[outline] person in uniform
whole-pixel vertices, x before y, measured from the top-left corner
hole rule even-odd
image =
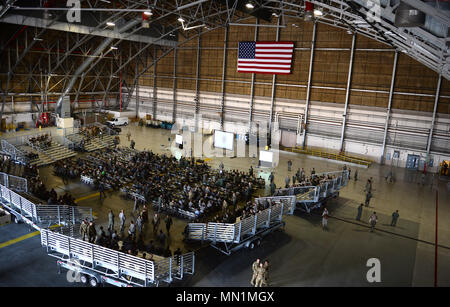
[[[395,228],[398,218],[399,218],[399,214],[397,209],[392,215],[391,227],[392,226],[394,226]]]
[[[260,259],[259,258],[255,260],[252,265],[252,269],[253,273],[251,281],[251,285],[254,286],[255,286],[255,283],[257,274],[257,270],[260,263]]]
[[[108,230],[111,232],[113,232],[114,228],[114,219],[115,217],[112,211],[111,209],[108,215],[109,222],[108,226]]]
[[[81,240],[82,239],[84,241],[87,235],[88,227],[88,223],[87,225],[86,219],[84,219],[81,224],[80,229]]]
[[[269,271],[270,265],[268,260],[265,260],[263,264],[264,272],[264,276],[262,284],[265,286],[269,286]]]
[[[288,188],[290,183],[290,178],[288,175],[285,179],[285,188]]]
[[[370,232],[374,232],[373,231],[377,222],[377,218],[376,213],[375,211],[370,217],[369,219],[369,223],[371,227],[370,230]]]
[[[94,223],[91,221],[88,226],[87,231],[88,229],[88,237],[89,243],[94,243],[97,235]]]
[[[171,226],[173,223],[172,219],[170,215],[167,215],[165,219],[166,228],[168,235],[170,234],[170,230]]]
[[[328,218],[329,214],[327,209],[325,207],[322,215],[322,223],[323,229],[326,229],[327,227]]]
[[[159,226],[160,220],[159,214],[155,213],[152,221],[153,227],[153,233],[156,234]]]
[[[126,217],[123,210],[122,209],[119,215],[120,225],[120,231],[123,232],[124,230],[124,228]]]
[[[262,287],[262,285],[264,281],[265,274],[265,270],[262,262],[260,262],[256,270],[255,287]]]
[[[361,203],[358,208],[357,210],[357,214],[356,219],[358,221],[360,221],[363,209],[363,204]]]

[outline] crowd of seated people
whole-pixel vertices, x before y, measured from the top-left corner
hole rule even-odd
[[[97,231],[94,221],[89,222],[84,220],[80,228],[80,232],[82,239],[98,245],[128,254],[141,257],[151,261],[156,260],[153,256],[169,257],[181,255],[181,251],[179,247],[174,253],[170,250],[170,246],[164,239],[163,243],[158,236],[157,241],[153,240],[149,240],[146,244],[142,232],[138,235],[128,232],[129,233],[119,232],[114,229],[109,229],[105,230],[102,225],[99,227],[99,231]],[[163,233],[161,229],[159,233]]]
[[[86,136],[88,141],[93,138],[97,137],[101,137],[108,134],[107,128],[105,127],[92,126],[88,127],[81,127],[79,133],[84,135]]]
[[[30,185],[31,189],[30,190],[32,194],[42,200],[46,200],[48,205],[63,205],[76,206],[75,198],[71,194],[66,192],[64,195],[58,195],[54,189],[48,190],[44,183],[42,181],[38,175],[36,178],[30,181]]]
[[[30,137],[28,140],[29,145],[34,148],[39,148],[43,150],[48,148],[51,147],[52,139],[50,135],[48,134],[44,134],[39,136],[34,137]]]
[[[81,159],[78,158],[77,160],[73,160],[69,159],[65,160],[60,160],[53,164],[54,171],[54,175],[64,178],[76,179],[80,175],[83,164],[78,162],[81,162]]]
[[[147,202],[151,203],[168,213],[173,213],[180,209],[194,213],[197,221],[201,221],[203,217],[207,217],[219,211],[226,211],[227,207],[234,207],[241,200],[250,200],[253,193],[256,189],[264,187],[264,179],[252,177],[247,173],[234,170],[230,171],[222,171],[213,170],[207,164],[199,163],[194,159],[188,160],[181,157],[179,161],[174,157],[154,154],[150,151],[144,151],[135,155],[131,162],[130,168],[133,175],[135,191],[143,196]]]
[[[26,165],[22,166],[17,164],[10,160],[4,160],[0,159],[0,172],[6,173],[15,176],[21,177],[27,179],[35,178],[38,174],[38,170],[36,165],[32,166]]]

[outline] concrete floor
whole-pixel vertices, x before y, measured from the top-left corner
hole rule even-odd
[[[438,190],[439,211],[438,286],[450,286],[450,230],[448,223],[450,216],[450,193],[445,182],[439,182],[430,187],[431,175],[426,186],[417,185],[418,173],[402,169],[395,169],[396,183],[386,183],[383,176],[389,171],[387,166],[372,165],[369,169],[358,168],[358,181],[351,180],[347,186],[341,190],[340,197],[327,204],[331,215],[328,232],[321,229],[321,218],[316,214],[308,215],[300,213],[284,218],[286,225],[284,231],[278,231],[266,237],[260,247],[255,250],[241,250],[227,257],[209,246],[199,249],[200,245],[186,245],[181,242],[181,233],[187,221],[175,219],[171,232],[170,246],[173,252],[178,246],[184,250],[196,250],[196,272],[194,276],[176,284],[190,286],[248,286],[251,275],[251,264],[256,257],[271,261],[271,285],[276,286],[433,286],[434,274],[435,198]],[[64,276],[56,274],[55,259],[48,257],[40,246],[39,235],[0,249],[0,285],[9,286],[77,286],[67,282]],[[68,191],[77,198],[81,198],[79,205],[93,208],[98,226],[107,224],[107,212],[112,208],[117,217],[120,209],[124,209],[129,222],[132,216],[133,202],[122,198],[118,192],[107,192],[108,198],[101,203],[92,189],[75,180],[64,186],[60,178],[51,175],[52,167],[41,168],[40,173],[48,187],[55,187],[58,192]],[[281,152],[279,166],[274,170],[276,186],[282,186],[287,175],[292,176],[298,167],[304,167],[307,174],[314,167],[317,172],[331,171],[341,169],[342,164],[291,153]],[[125,135],[130,132],[138,150],[151,149],[157,153],[176,154],[169,144],[170,131],[136,126],[123,127],[121,134],[121,146],[129,146]],[[257,160],[250,158],[214,158],[206,162],[216,168],[222,161],[227,169],[238,169],[247,171],[250,165],[257,166]],[[369,208],[364,208],[362,222],[354,221],[358,204],[364,201],[364,184],[369,177],[374,177],[373,197]],[[26,225],[7,225],[0,228],[0,244],[29,232]],[[366,263],[369,258],[378,258],[381,263],[381,283],[368,283],[366,279],[367,268]],[[375,232],[370,234],[367,221],[372,211],[377,211],[379,221]],[[398,209],[401,216],[395,228],[390,226],[391,214]],[[293,162],[292,172],[287,171],[287,162],[290,158]],[[260,174],[267,177],[270,169],[263,169]],[[147,241],[153,238],[149,228],[146,237]],[[352,174],[356,167],[351,165]]]

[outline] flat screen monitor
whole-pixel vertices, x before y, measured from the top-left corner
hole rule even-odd
[[[183,144],[183,139],[182,135],[178,135],[177,133],[175,140],[175,143],[181,145]]]
[[[229,132],[219,131],[221,130],[215,130],[214,133],[214,147],[227,149],[228,150],[233,150],[234,146],[234,134]]]

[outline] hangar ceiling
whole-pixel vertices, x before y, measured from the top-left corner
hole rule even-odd
[[[235,23],[244,21],[252,15],[268,22],[274,16],[281,16],[281,28],[304,17],[313,4],[314,17],[317,21],[356,32],[392,46],[399,51],[406,53],[450,81],[450,60],[448,48],[450,43],[448,28],[450,24],[450,5],[447,1],[431,0],[426,1],[416,0],[358,0],[352,1],[330,0],[320,1],[280,0],[157,0],[137,1],[81,0],[81,22],[67,22],[65,17],[70,7],[77,1],[59,0],[36,1],[24,0],[1,0],[0,5],[0,22],[46,29],[107,37],[123,40],[173,47],[201,28],[203,32]],[[139,24],[125,32],[121,33],[107,25],[107,21],[122,24],[132,19],[141,19],[143,12],[152,12],[148,19],[150,28],[144,28]]]

